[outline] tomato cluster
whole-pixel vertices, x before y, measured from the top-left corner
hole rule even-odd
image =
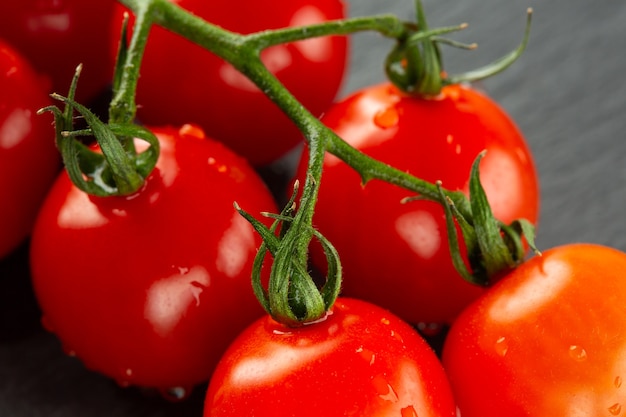
[[[0,16],[0,193],[9,204],[0,204],[0,258],[6,258],[22,244],[28,244],[30,273],[44,328],[56,334],[67,354],[77,357],[86,367],[121,384],[157,390],[169,399],[182,400],[198,385],[207,384],[203,416],[437,416],[622,415],[622,382],[626,375],[626,286],[620,272],[626,268],[626,254],[600,245],[572,244],[538,253],[483,287],[463,280],[452,261],[448,212],[434,199],[411,199],[408,190],[379,179],[367,181],[347,162],[327,152],[311,224],[336,248],[342,263],[343,292],[322,318],[297,326],[284,324],[261,307],[250,284],[264,240],[232,203],[259,217],[264,228],[287,216],[263,217],[260,213],[278,213],[290,190],[273,187],[260,170],[303,142],[301,132],[263,93],[227,62],[163,28],[153,27],[142,64],[137,94],[138,119],[157,138],[161,154],[137,192],[114,197],[93,196],[81,189],[62,167],[49,117],[37,111],[52,105],[48,92],[66,92],[77,64],[85,64],[75,98],[94,107],[111,93],[113,55],[102,50],[116,50],[125,8],[111,0],[90,3],[60,0],[8,2]],[[466,196],[470,195],[470,171],[483,151],[479,175],[494,216],[505,225],[522,218],[536,225],[539,211],[539,183],[530,148],[513,119],[483,92],[468,84],[448,84],[435,96],[410,93],[389,82],[365,87],[335,102],[346,71],[348,37],[329,36],[270,47],[261,56],[263,63],[321,124],[359,152],[399,170]],[[264,3],[180,0],[175,4],[214,24],[241,34],[346,18],[345,4],[339,0],[284,0],[269,9]],[[311,245],[309,267],[323,275],[327,268],[327,246]],[[309,156],[307,147],[288,181],[308,182]],[[428,329],[446,329],[440,349],[428,344]],[[260,269],[264,286],[273,259],[266,258]],[[468,267],[474,260],[462,241],[459,249]],[[290,288],[289,298],[298,301],[300,288]],[[98,155],[105,151],[95,143],[88,148]],[[133,146],[140,152],[146,143],[137,138]],[[246,19],[234,7],[247,9]]]

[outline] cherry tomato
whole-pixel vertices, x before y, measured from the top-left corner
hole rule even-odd
[[[45,83],[37,76],[30,63],[11,45],[0,39],[0,195],[3,201],[0,208],[0,259],[15,249],[30,233],[39,207],[56,176],[60,166],[60,157],[55,147],[54,130],[50,127],[51,119],[46,116],[39,116],[35,113],[41,108],[52,104],[45,89]]]
[[[624,411],[626,368],[626,283],[623,272],[626,268],[626,254],[608,247],[590,244],[571,244],[554,248],[532,258],[505,277],[462,313],[451,328],[444,348],[443,359],[463,417],[518,416],[622,416]]]
[[[324,320],[297,328],[288,328],[274,321],[268,316],[257,321],[242,333],[229,348],[220,362],[209,385],[205,402],[204,417],[251,415],[259,417],[308,416],[341,417],[345,416],[452,417],[456,415],[455,406],[445,374],[438,359],[425,342],[410,326],[380,307],[356,299],[339,299]]]
[[[219,143],[206,137],[198,127],[186,125],[181,128],[153,128],[161,144],[161,153],[156,168],[147,179],[143,189],[130,197],[92,197],[77,189],[64,172],[55,183],[40,213],[32,239],[31,262],[34,289],[42,310],[44,324],[57,335],[67,351],[81,359],[88,368],[102,373],[125,385],[152,387],[180,395],[193,385],[208,379],[218,359],[234,337],[263,313],[253,295],[250,279],[253,259],[261,241],[251,225],[233,209],[234,200],[252,213],[277,210],[272,196],[258,176],[246,162]]]
[[[271,163],[302,142],[302,135],[292,122],[255,86],[229,64],[188,41],[156,26],[151,32],[143,60],[137,92],[138,118],[149,124],[193,122],[202,126],[208,135],[221,141],[257,166]],[[268,48],[261,55],[266,65],[306,108],[316,115],[321,114],[334,100],[344,76],[347,57],[347,37],[334,36],[303,41]],[[345,6],[341,0],[275,0],[270,3],[248,0],[235,2],[224,0],[176,0],[179,6],[225,29],[244,34],[262,30],[317,23],[345,17]],[[119,6],[116,21],[121,21],[124,8]],[[168,80],[167,88],[163,88],[163,80]]]
[[[84,67],[76,96],[78,100],[84,102],[92,99],[106,88],[110,81],[113,67],[113,61],[107,51],[115,0],[21,0],[19,1],[4,1],[0,7],[0,36],[8,40],[30,60],[38,71],[50,77],[53,91],[63,95],[67,94],[73,75],[78,64],[82,63]]]
[[[323,122],[354,147],[375,158],[430,182],[441,180],[446,189],[468,192],[470,167],[481,151],[488,150],[480,166],[481,179],[496,218],[507,223],[520,217],[536,223],[538,211],[538,188],[536,174],[529,148],[516,125],[498,105],[482,93],[468,86],[456,85],[446,86],[438,97],[424,98],[407,96],[391,85],[385,83],[362,89],[329,109],[322,118]],[[336,157],[328,154],[324,163],[324,171],[313,223],[338,249],[345,272],[343,295],[367,300],[387,308],[414,325],[422,323],[449,323],[471,301],[485,290],[465,282],[454,269],[450,256],[443,209],[437,202],[418,201],[402,204],[401,199],[411,195],[408,191],[375,179],[363,187],[359,175]],[[313,247],[312,260],[320,268],[324,268],[325,260],[320,251]],[[304,180],[307,157],[305,152],[297,176]]]

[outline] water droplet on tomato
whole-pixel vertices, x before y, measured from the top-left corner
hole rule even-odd
[[[391,385],[387,381],[383,375],[377,375],[372,379],[372,383],[378,394],[381,399],[395,403],[399,400],[397,394]]]
[[[179,132],[180,136],[191,136],[200,139],[206,139],[206,136],[204,132],[201,127],[198,126],[193,124],[185,124],[180,127]]]
[[[571,345],[569,348],[569,354],[571,358],[578,362],[581,362],[587,359],[587,353],[585,349],[577,345]]]
[[[162,397],[169,401],[174,402],[182,401],[188,397],[191,393],[191,389],[179,386],[178,387],[174,387],[166,389],[163,389],[159,391]]]
[[[361,345],[356,351],[365,361],[366,362],[370,364],[368,365],[373,365],[375,361],[375,355],[371,350],[365,349]]]
[[[394,107],[388,107],[388,108],[381,110],[374,115],[374,123],[379,127],[383,129],[394,127],[399,121],[399,115],[398,110]]]
[[[417,413],[412,405],[411,405],[401,409],[401,417],[418,417]]]
[[[499,356],[504,357],[508,351],[509,347],[508,342],[504,336],[503,336],[496,340],[494,347],[496,352]]]
[[[608,410],[611,414],[615,416],[619,415],[622,409],[622,408],[621,404],[617,403],[614,404],[608,408]]]
[[[397,332],[393,330],[391,332],[391,337],[395,339],[401,343],[405,343],[404,342],[402,335]]]
[[[277,329],[273,329],[272,332],[273,334],[278,335],[291,335],[294,334],[290,331],[286,331]]]
[[[623,382],[621,377],[620,376],[616,376],[614,380],[614,384],[616,388],[620,388]]]

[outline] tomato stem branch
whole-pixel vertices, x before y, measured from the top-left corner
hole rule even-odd
[[[269,229],[236,205],[237,209],[255,228],[265,240],[254,263],[252,280],[255,294],[265,309],[276,319],[288,325],[297,325],[321,319],[337,297],[341,284],[341,266],[335,249],[311,224],[322,176],[322,169],[326,152],[332,153],[359,173],[364,184],[375,179],[399,186],[444,206],[449,226],[459,223],[465,243],[482,253],[470,257],[471,266],[492,274],[502,267],[510,267],[513,261],[506,251],[512,246],[513,260],[519,257],[521,240],[517,238],[521,233],[532,238],[529,226],[523,222],[504,227],[492,217],[479,182],[477,167],[473,171],[472,194],[469,199],[461,192],[445,190],[440,185],[427,182],[370,157],[351,146],[310,113],[269,70],[261,59],[261,52],[271,46],[323,36],[343,36],[364,31],[373,31],[398,42],[388,57],[386,69],[390,80],[407,91],[422,94],[437,94],[445,83],[472,80],[494,74],[507,67],[520,56],[527,43],[530,18],[530,11],[524,40],[517,49],[490,66],[455,78],[443,78],[438,45],[442,43],[465,48],[473,47],[444,39],[441,35],[464,29],[466,25],[428,29],[420,1],[416,0],[417,23],[405,22],[392,15],[384,15],[336,20],[320,24],[264,31],[243,35],[219,27],[185,10],[170,0],[118,0],[136,14],[132,36],[127,46],[124,25],[114,80],[114,94],[109,107],[109,124],[100,122],[86,109],[69,98],[58,97],[66,106],[66,112],[50,108],[61,127],[58,138],[73,155],[69,160],[75,177],[80,183],[86,165],[79,156],[98,165],[96,171],[108,173],[109,186],[115,193],[127,194],[135,191],[155,164],[158,156],[158,142],[147,130],[133,124],[136,112],[135,94],[143,55],[152,25],[158,25],[186,38],[228,62],[251,81],[289,117],[301,131],[308,145],[309,161],[307,176],[297,205],[294,197],[280,214],[274,216],[274,225]],[[77,109],[88,118],[90,128],[80,133],[92,133],[101,145],[104,156],[95,156],[76,146],[75,138],[68,123],[67,113]],[[328,259],[328,274],[326,283],[319,289],[307,271],[309,246],[312,239],[319,240]],[[267,252],[274,258],[267,291],[261,285],[260,272]],[[134,137],[150,142],[150,150],[138,155],[134,148]],[[83,183],[85,192],[109,193],[93,187],[100,176]],[[461,274],[472,279],[474,271],[463,270]],[[493,259],[492,248],[505,258]],[[454,263],[462,270],[462,259],[457,257]],[[452,246],[458,246],[456,235],[451,237]],[[480,234],[490,235],[485,240]]]

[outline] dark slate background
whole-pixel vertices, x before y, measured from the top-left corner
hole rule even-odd
[[[506,0],[424,0],[429,23],[432,27],[468,22],[470,28],[453,36],[456,40],[479,43],[476,51],[459,51],[443,46],[447,71],[454,73],[480,66],[495,59],[516,47],[523,33],[527,7],[534,8],[533,28],[528,49],[519,62],[505,72],[482,83],[482,87],[511,114],[525,134],[534,154],[541,182],[542,206],[538,243],[541,249],[573,241],[597,242],[626,250],[626,220],[623,213],[626,200],[626,116],[626,84],[624,80],[626,69],[626,3],[614,0]],[[37,310],[28,285],[24,248],[0,265],[0,417],[140,417],[201,416],[203,391],[201,386],[186,403],[170,404],[151,394],[132,389],[121,389],[105,378],[85,370],[77,360],[65,356],[55,338],[40,329]],[[351,60],[354,69],[347,80],[342,94],[384,79],[382,61],[392,43],[374,33],[353,36]],[[413,19],[414,7],[412,0],[354,0],[350,6],[352,16],[392,12],[407,20]]]

